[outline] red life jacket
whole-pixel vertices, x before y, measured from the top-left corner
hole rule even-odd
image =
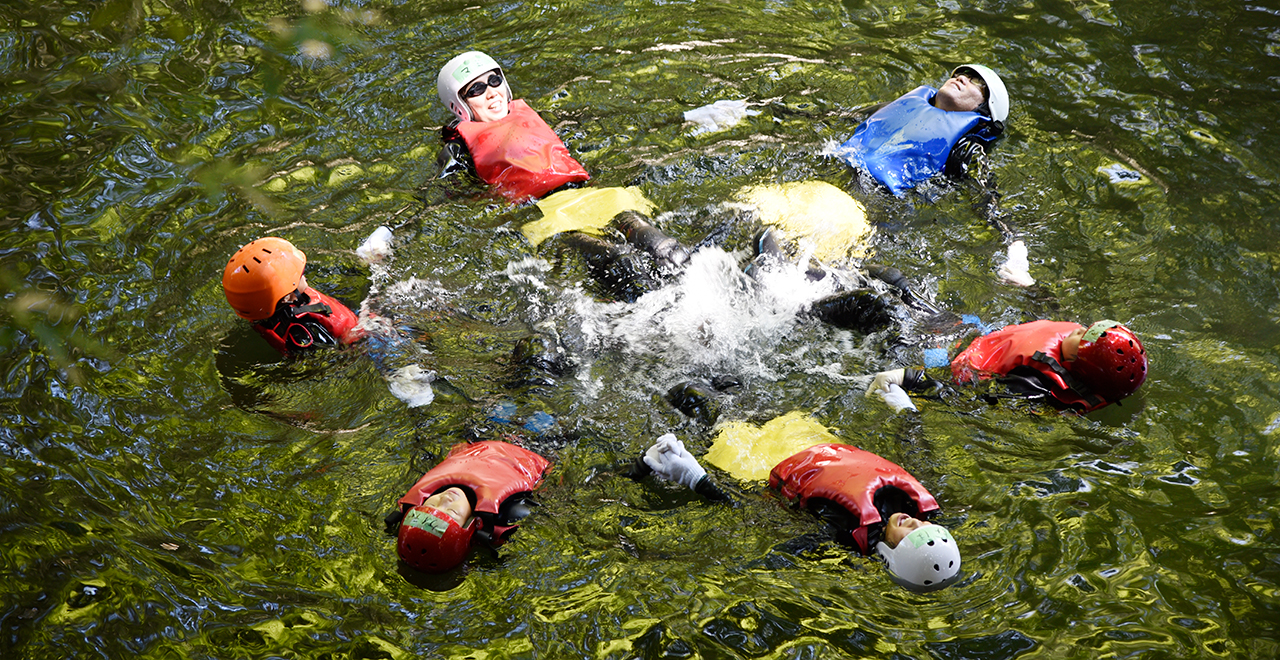
[[[892,486],[906,493],[916,504],[922,516],[940,508],[933,496],[913,477],[901,467],[877,455],[853,446],[834,444],[820,444],[797,453],[779,463],[770,473],[770,486],[776,488],[788,499],[807,507],[811,498],[822,498],[839,504],[857,518],[859,526],[852,531],[852,539],[864,556],[873,552],[868,543],[868,526],[883,522],[874,502],[874,495],[881,487]]]
[[[538,198],[567,183],[587,181],[590,177],[582,165],[572,158],[562,141],[542,119],[522,100],[514,100],[509,105],[509,114],[504,118],[490,122],[463,121],[458,124],[457,129],[472,156],[478,177],[493,186],[497,192],[513,202],[521,202],[531,197]]]
[[[294,312],[282,320],[279,316],[253,323],[252,327],[273,347],[284,354],[326,345],[347,345],[364,338],[364,332],[355,328],[359,322],[358,316],[340,302],[309,287],[304,293],[310,303],[292,307],[291,310],[307,310]],[[316,336],[326,332],[328,336]]]
[[[1086,413],[1112,403],[1092,393],[1071,375],[1062,362],[1061,344],[1064,338],[1082,326],[1075,323],[1040,320],[1006,327],[976,339],[951,362],[951,370],[957,382],[969,384],[1006,375],[1015,368],[1022,366],[1030,367],[1043,375],[1050,386],[1051,396],[1065,405],[1082,408]]]
[[[484,441],[471,444],[460,444],[454,447],[444,461],[424,474],[399,502],[405,512],[420,505],[433,495],[455,485],[469,490],[475,497],[474,512],[490,536],[492,545],[502,545],[519,525],[498,525],[497,517],[503,502],[513,496],[531,492],[542,482],[544,474],[552,466],[548,460],[528,450],[501,441]]]

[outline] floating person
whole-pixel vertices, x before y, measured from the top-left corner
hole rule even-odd
[[[233,254],[225,267],[222,282],[226,299],[237,315],[251,322],[252,328],[272,346],[286,355],[317,348],[351,344],[365,335],[357,326],[359,319],[347,306],[309,286],[304,273],[307,262],[306,255],[286,240],[275,237],[266,237],[250,242]]]
[[[495,59],[481,52],[469,51],[451,59],[438,73],[437,88],[441,101],[457,118],[440,129],[444,145],[439,157],[443,178],[460,171],[471,171],[500,195],[517,204],[536,199],[544,217],[520,228],[535,247],[551,236],[566,231],[599,232],[618,211],[635,210],[649,214],[654,206],[636,187],[581,188],[591,177],[546,122],[522,100],[514,99],[508,79]]]
[[[424,474],[398,502],[399,508],[387,517],[388,528],[397,526],[397,554],[408,566],[425,573],[442,573],[460,565],[476,541],[495,548],[507,541],[536,504],[531,496],[551,467],[550,461],[529,450],[499,440],[456,445],[441,463]]]
[[[752,442],[751,448],[740,442],[732,429],[723,430],[707,457],[739,478],[761,478],[751,467],[735,460],[745,456],[748,463],[757,463],[763,458],[776,456],[781,448],[805,447],[776,463],[768,472],[769,484],[795,505],[812,511],[832,526],[834,539],[866,556],[879,555],[885,562],[892,580],[918,593],[937,590],[955,583],[961,576],[961,557],[954,538],[947,529],[930,521],[941,509],[927,489],[902,467],[869,451],[841,443],[820,425],[792,414],[771,420],[760,433],[769,440]],[[661,436],[644,454],[642,463],[660,478],[681,484],[714,501],[731,499],[673,434]]]
[[[1120,401],[1138,390],[1147,377],[1147,354],[1136,334],[1115,320],[1101,320],[1087,327],[1075,323],[1042,320],[1005,327],[975,339],[949,363],[954,382],[962,384],[972,384],[993,379],[1007,386],[1013,396],[1046,402],[1059,408],[1088,413]],[[904,403],[896,394],[892,400],[885,396],[894,385],[916,392],[945,389],[943,383],[928,376],[924,370],[900,368],[877,373],[866,393],[883,396],[894,408],[915,407],[909,400]],[[947,363],[943,349],[927,349],[925,367],[942,366]]]
[[[1009,109],[1009,97],[1002,79],[988,67],[977,64],[966,64],[955,68],[939,89],[924,84],[878,109],[856,129],[852,137],[836,150],[836,155],[854,167],[863,169],[897,196],[939,173],[961,174],[966,162],[982,154],[1002,134]]]
[[[456,116],[456,120],[444,126],[441,132],[444,143],[441,159],[445,176],[459,170],[470,170],[502,196],[517,203],[544,196],[561,187],[586,182],[590,178],[584,167],[571,156],[563,142],[539,115],[522,100],[514,99],[510,85],[500,65],[488,55],[477,51],[468,51],[449,60],[438,73],[437,87],[440,100]]]
[[[1002,280],[1027,288],[1036,282],[1029,272],[1026,246],[1008,225],[998,205],[1000,197],[986,157],[987,151],[1003,133],[1010,105],[1008,92],[1000,76],[988,67],[977,64],[966,64],[955,68],[939,89],[924,85],[879,108],[855,129],[854,135],[834,151],[837,156],[852,166],[867,173],[897,196],[940,173],[956,178],[976,168],[975,179],[984,191],[985,200],[981,207],[984,217],[999,230],[1010,245],[1007,258],[997,271]]]

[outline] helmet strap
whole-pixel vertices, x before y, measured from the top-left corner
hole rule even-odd
[[[319,314],[327,317],[333,313],[331,307],[324,303],[315,303],[311,304],[298,306],[292,306],[286,307],[291,317],[295,317],[310,313]]]
[[[1032,355],[1032,360],[1045,364],[1055,373],[1062,378],[1067,386],[1091,406],[1101,405],[1102,400],[1091,391],[1089,387],[1078,379],[1064,366],[1055,359],[1040,351],[1038,351]]]

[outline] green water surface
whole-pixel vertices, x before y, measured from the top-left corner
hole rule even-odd
[[[0,340],[0,658],[687,658],[1266,658],[1280,656],[1279,227],[1280,6],[1243,2],[858,0],[546,2],[143,0],[8,1],[0,9],[0,265],[4,291]],[[1121,320],[1141,335],[1151,359],[1148,382],[1121,405],[1080,418],[1009,401],[922,401],[916,422],[863,398],[861,375],[894,366],[872,339],[808,322],[726,356],[624,341],[597,330],[600,317],[625,322],[627,310],[594,302],[581,261],[554,243],[534,250],[517,229],[540,214],[437,179],[438,127],[450,118],[434,93],[437,69],[458,51],[486,50],[592,174],[594,185],[639,185],[665,229],[690,244],[719,235],[726,250],[747,247],[723,206],[745,185],[821,179],[863,200],[877,229],[872,256],[899,267],[942,305],[998,326],[1035,318]],[[672,429],[700,456],[712,433],[661,400],[672,383],[728,370],[744,385],[721,401],[725,418],[760,422],[794,409],[810,413],[841,437],[903,464],[931,488],[964,552],[966,579],[940,594],[914,595],[890,583],[881,566],[829,544],[799,555],[779,545],[820,529],[762,488],[712,471],[740,494],[736,506],[709,503],[671,486],[623,479],[614,468]],[[1010,224],[1029,244],[1035,289],[1012,288],[994,277],[1003,240],[976,208],[982,197],[972,185],[931,185],[899,200],[859,186],[849,168],[822,152],[852,134],[861,107],[889,100],[970,60],[1000,70],[1013,98],[1008,131],[991,158]],[[431,581],[401,569],[381,516],[456,441],[504,432],[485,412],[501,400],[556,416],[556,434],[526,441],[556,462],[539,510],[497,557],[474,553],[465,572]],[[226,306],[219,281],[226,258],[242,244],[268,233],[286,237],[308,253],[310,283],[354,306],[366,299],[394,318],[443,382],[432,405],[411,409],[391,394],[368,345],[281,362]],[[551,327],[582,366],[576,373],[536,387],[512,387],[514,342]],[[725,131],[697,134],[681,113],[723,99],[747,99],[760,113]],[[371,270],[353,251],[380,224],[394,229],[396,256]]]

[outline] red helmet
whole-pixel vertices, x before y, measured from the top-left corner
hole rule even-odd
[[[267,319],[273,315],[278,301],[297,288],[306,264],[306,255],[286,240],[274,237],[267,237],[250,242],[235,253],[229,260],[224,270],[223,281],[224,292],[229,303],[238,315],[250,321]]]
[[[1090,326],[1081,340],[1076,360],[1070,363],[1069,370],[1087,385],[1095,394],[1113,402],[1128,396],[1137,390],[1145,380],[1147,373],[1147,357],[1140,341],[1133,332],[1116,321],[1104,320]]]
[[[436,508],[422,505],[409,511],[401,523],[398,534],[397,552],[402,560],[415,569],[429,573],[441,573],[449,570],[461,563],[468,550],[477,525],[475,518],[465,527],[457,522],[453,517]]]

